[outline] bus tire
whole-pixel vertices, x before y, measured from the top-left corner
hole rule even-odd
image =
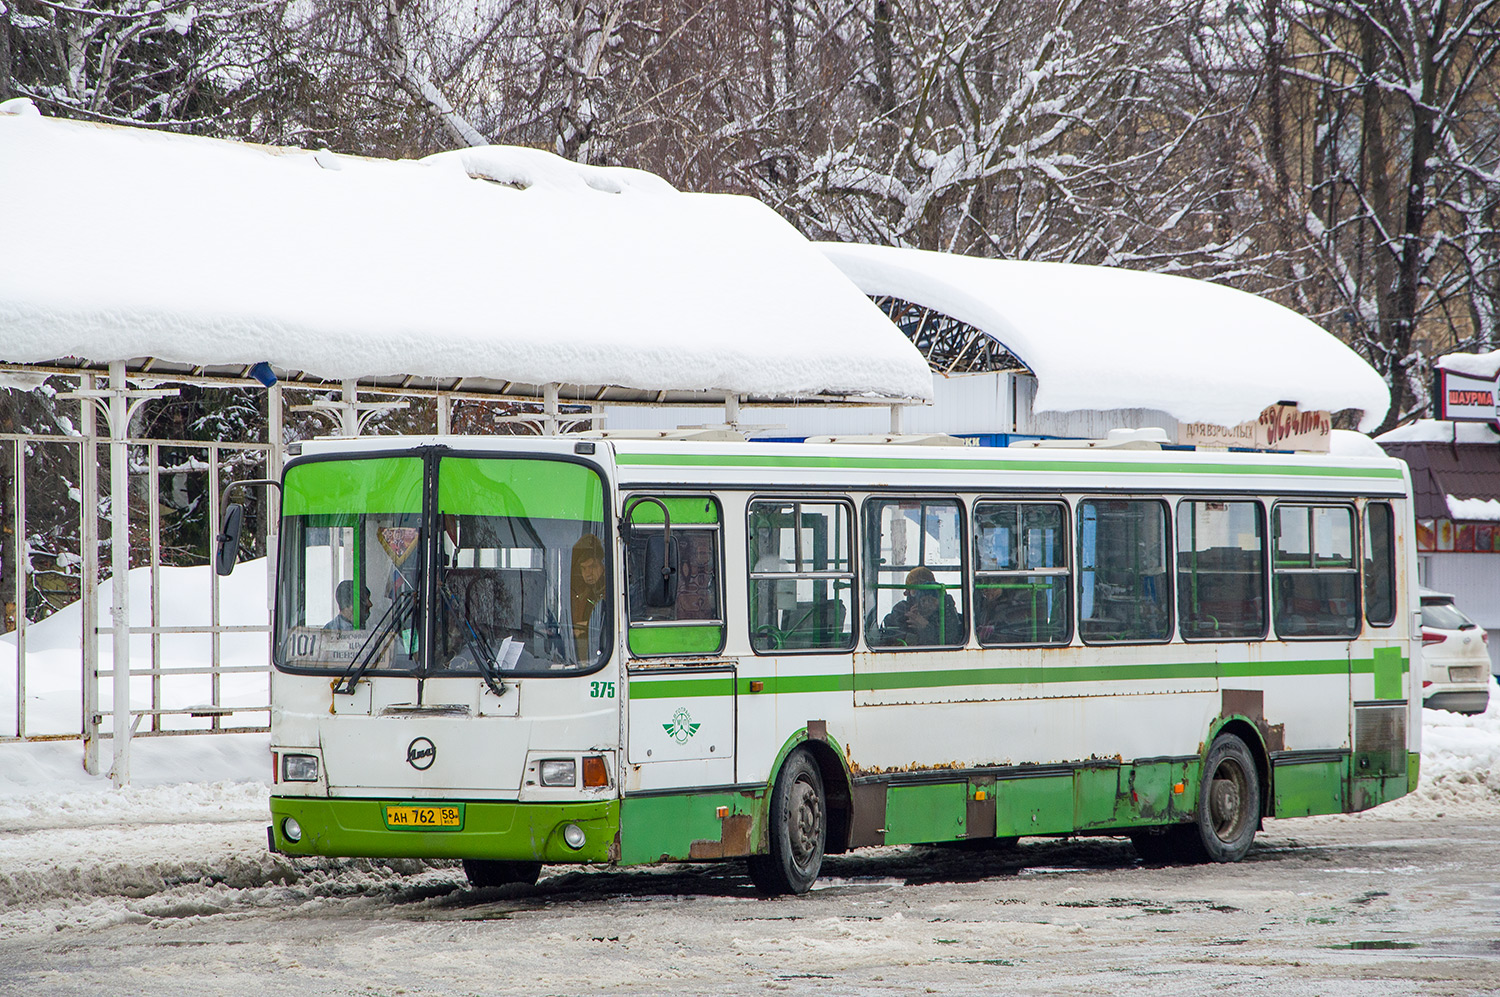
[[[1193,857],[1199,861],[1237,862],[1247,854],[1257,832],[1261,815],[1262,795],[1257,766],[1253,755],[1243,740],[1232,734],[1223,734],[1214,740],[1206,757],[1202,773],[1195,826],[1196,834],[1189,839]]]
[[[538,880],[542,863],[530,861],[463,859],[462,865],[469,883],[476,888],[484,888],[518,884],[527,885],[534,885]]]
[[[776,780],[771,797],[768,830],[769,854],[748,857],[748,869],[751,880],[760,892],[769,896],[806,893],[817,879],[825,851],[828,819],[825,789],[818,765],[807,751],[799,749],[789,755]]]

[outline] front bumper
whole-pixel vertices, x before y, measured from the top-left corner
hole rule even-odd
[[[553,863],[607,863],[616,859],[619,824],[619,801],[548,804],[535,803],[332,798],[272,796],[272,849],[288,855],[319,855],[345,857],[520,860]],[[390,828],[386,822],[386,806],[407,805],[451,805],[462,808],[462,826],[451,829]],[[583,848],[573,849],[563,841],[563,827],[575,823],[586,833]],[[284,821],[291,816],[301,827],[301,839],[293,843],[285,836]]]

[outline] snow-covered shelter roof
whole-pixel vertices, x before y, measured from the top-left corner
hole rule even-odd
[[[1163,410],[1181,421],[1231,425],[1255,419],[1268,405],[1291,400],[1306,410],[1362,409],[1361,430],[1377,427],[1389,407],[1389,388],[1371,366],[1317,324],[1265,298],[1223,286],[1176,276],[1104,267],[987,259],[916,250],[820,242],[821,250],[868,295],[896,297],[943,313],[997,340],[1037,376],[1034,410],[1055,412],[1138,408]]]
[[[418,161],[375,160],[43,118],[32,113],[0,113],[0,362],[69,365],[149,358],[152,373],[239,369],[264,361],[295,376],[395,385],[414,377],[537,397],[543,384],[562,383],[564,398],[667,401],[733,393],[751,399],[930,398],[932,376],[918,351],[819,251],[770,209],[749,197],[681,193],[654,175],[630,169],[585,167],[533,149],[493,147],[441,154]]]

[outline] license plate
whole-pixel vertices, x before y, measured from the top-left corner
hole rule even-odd
[[[395,829],[430,830],[450,830],[459,829],[462,825],[462,808],[454,805],[436,806],[388,805],[384,808],[387,827]]]

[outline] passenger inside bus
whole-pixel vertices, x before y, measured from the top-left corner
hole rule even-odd
[[[981,644],[1016,643],[1050,639],[1049,635],[1037,635],[1039,620],[1034,619],[1030,606],[1033,599],[1031,583],[1009,584],[996,581],[988,584],[975,584],[976,600],[974,615],[977,636]]]
[[[605,598],[607,590],[603,543],[595,534],[585,534],[573,545],[570,578],[570,597],[571,623],[577,663],[588,665],[594,662],[603,644],[603,633],[606,625]]]
[[[942,646],[963,643],[964,625],[958,609],[951,596],[937,581],[930,567],[920,566],[909,571],[905,580],[905,598],[896,604],[883,620],[877,642],[886,645],[925,646]]]
[[[338,609],[337,615],[323,626],[323,630],[346,631],[365,628],[369,625],[369,618],[373,603],[369,588],[361,586],[360,617],[357,623],[353,617],[353,579],[346,579],[338,583],[335,592],[335,598]]]

